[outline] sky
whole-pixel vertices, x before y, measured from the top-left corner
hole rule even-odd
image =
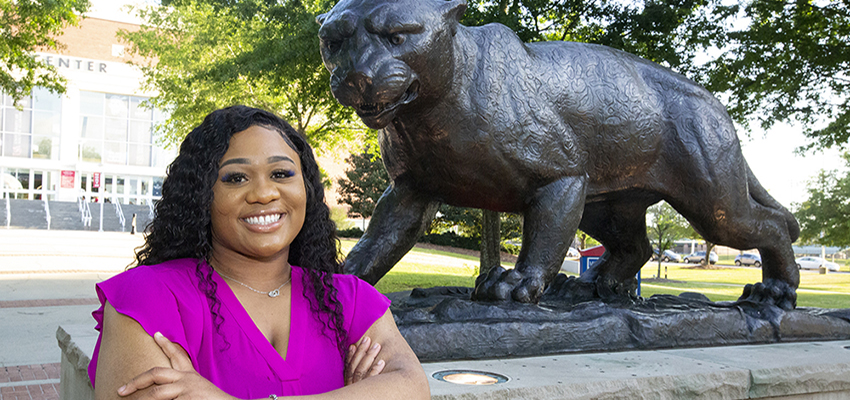
[[[801,203],[807,199],[807,182],[817,177],[820,170],[845,170],[844,163],[839,151],[834,149],[815,153],[809,152],[802,156],[793,153],[796,148],[806,144],[807,140],[799,127],[785,124],[777,124],[768,131],[766,136],[763,131],[753,132],[751,137],[747,137],[745,133],[739,131],[743,154],[756,177],[772,196],[787,208],[792,209],[792,203]]]

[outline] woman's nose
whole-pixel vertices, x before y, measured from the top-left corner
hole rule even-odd
[[[255,179],[247,199],[248,203],[257,203],[266,204],[280,198],[280,193],[273,182],[267,178]]]

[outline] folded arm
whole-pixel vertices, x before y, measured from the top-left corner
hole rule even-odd
[[[366,332],[355,347],[364,353],[359,356],[364,358],[348,362],[346,377],[347,386],[337,390],[319,395],[286,397],[292,399],[332,400],[337,399],[380,399],[423,400],[431,398],[426,376],[417,358],[396,327],[391,313],[388,309]],[[138,396],[142,399],[154,399],[161,400],[183,398],[228,399],[232,398],[198,375],[193,369],[186,353],[180,346],[159,336],[153,344],[161,348],[158,352],[166,356],[166,360],[169,364],[164,368],[160,365],[126,380],[121,392],[122,396]],[[348,369],[351,364],[353,368],[362,367],[361,376],[352,378]],[[367,350],[369,337],[371,342],[379,344],[379,352],[375,354]],[[384,361],[376,371],[372,360]],[[117,385],[109,385],[114,387],[117,395]],[[361,346],[367,341],[366,348]]]

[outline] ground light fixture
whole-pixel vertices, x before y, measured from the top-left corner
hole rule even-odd
[[[455,384],[472,385],[493,385],[507,382],[510,379],[506,376],[489,372],[472,370],[447,370],[435,372],[432,377],[438,380]]]

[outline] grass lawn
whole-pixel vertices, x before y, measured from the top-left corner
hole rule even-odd
[[[478,258],[449,252],[414,247],[376,286],[380,292],[386,293],[408,290],[418,287],[449,286],[465,286],[472,287],[477,274]],[[740,268],[728,267],[710,270],[704,270],[682,265],[667,264],[667,279],[674,282],[642,282],[642,297],[649,297],[654,294],[670,294],[677,295],[685,291],[702,293],[714,301],[725,301],[738,299],[745,284],[761,281],[761,270],[754,268]],[[801,285],[798,291],[798,306],[805,307],[836,308],[850,308],[850,274],[833,274],[820,275],[817,271],[801,270]],[[642,270],[642,278],[647,279],[655,277],[658,263],[650,262]],[[341,239],[342,251],[345,255],[357,241],[352,239]],[[665,273],[663,263],[661,277]],[[509,263],[505,267],[513,267]]]

